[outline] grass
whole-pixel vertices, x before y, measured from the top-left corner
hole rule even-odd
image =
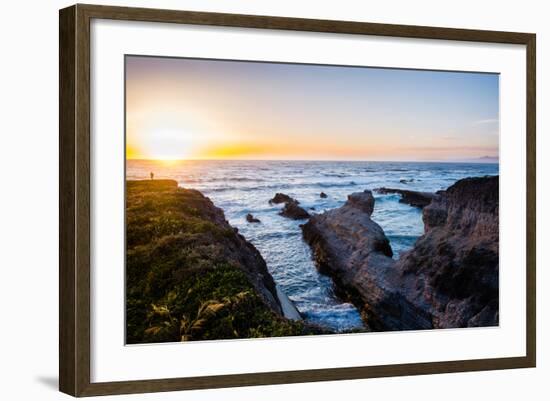
[[[313,334],[315,330],[299,322],[287,320],[276,313],[265,303],[248,278],[238,257],[234,257],[235,247],[239,243],[236,232],[226,223],[222,212],[198,191],[177,188],[177,182],[170,180],[147,180],[143,181],[127,181],[127,202],[126,207],[127,229],[126,294],[127,344],[145,343],[282,336]]]

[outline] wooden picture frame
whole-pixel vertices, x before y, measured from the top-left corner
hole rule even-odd
[[[86,5],[79,4],[60,10],[59,19],[60,36],[59,107],[60,139],[60,195],[59,208],[60,223],[59,362],[59,387],[62,392],[75,396],[86,396],[259,385],[351,379],[534,367],[536,363],[536,291],[535,264],[536,226],[535,106],[536,34],[352,22],[181,11]],[[90,22],[94,18],[116,20],[160,22],[218,26],[383,36],[526,45],[527,94],[527,116],[526,120],[527,144],[527,192],[526,327],[526,356],[516,357],[373,366],[227,375],[93,383],[90,379],[91,346],[90,323],[90,59]]]

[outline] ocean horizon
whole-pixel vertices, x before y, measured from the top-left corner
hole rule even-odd
[[[211,162],[317,162],[370,163],[423,163],[454,164],[499,164],[499,157],[495,156],[483,156],[478,158],[465,159],[425,160],[382,160],[360,159],[293,159],[289,158],[273,159],[245,159],[247,158],[237,159],[207,158],[184,158],[180,159],[176,158],[126,158],[126,162],[156,162],[165,164],[169,164],[181,162],[194,162],[198,161]]]

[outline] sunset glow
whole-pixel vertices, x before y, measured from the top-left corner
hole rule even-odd
[[[126,56],[126,150],[128,159],[189,160],[197,159],[294,160],[452,160],[498,157],[498,74],[463,73],[285,64]]]

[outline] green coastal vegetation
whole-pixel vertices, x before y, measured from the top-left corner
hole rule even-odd
[[[127,324],[126,339],[128,344],[201,340],[268,337],[314,334],[319,331],[299,321],[288,320],[267,303],[258,289],[258,285],[250,280],[250,266],[245,266],[245,257],[249,257],[252,247],[226,222],[222,211],[214,206],[210,200],[197,191],[179,188],[174,180],[145,180],[141,181],[127,181],[126,212],[127,255],[126,264],[126,316]]]

